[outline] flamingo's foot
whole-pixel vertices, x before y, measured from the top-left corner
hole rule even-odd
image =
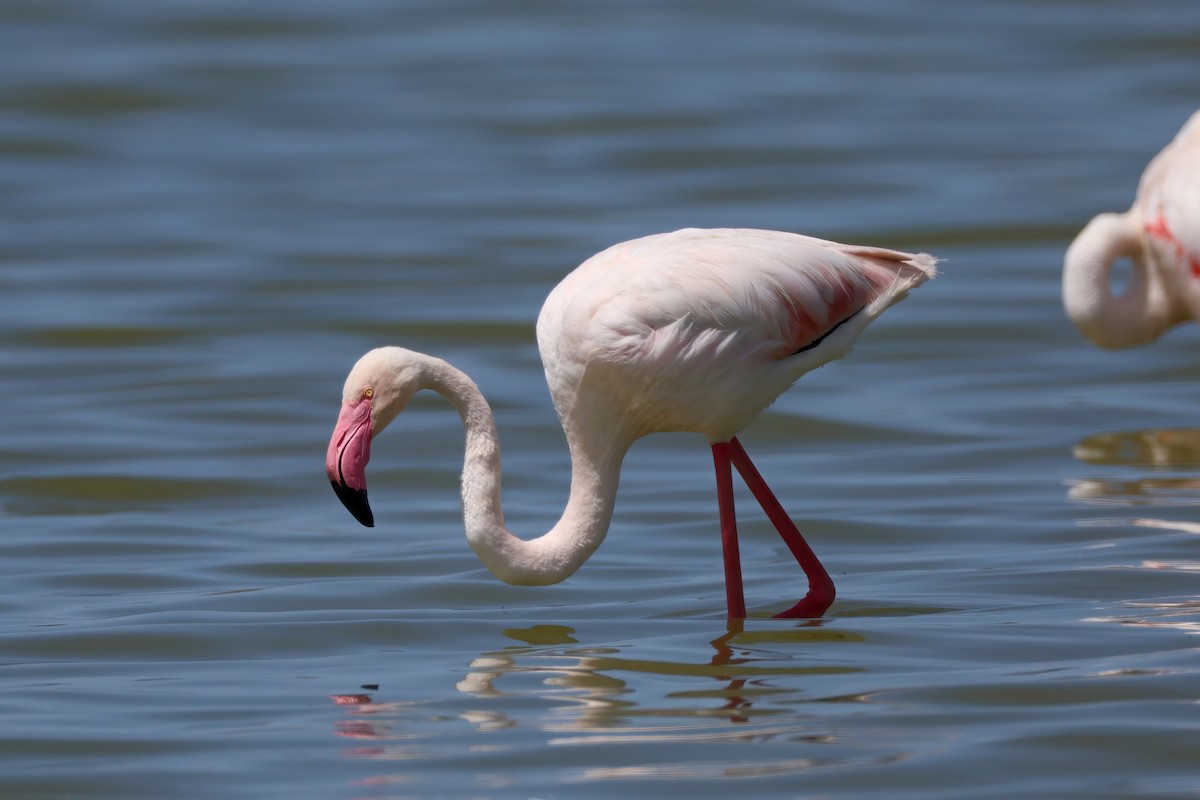
[[[818,589],[814,588],[803,598],[792,607],[772,616],[778,619],[814,619],[821,618],[832,604],[835,598],[835,594],[832,585],[827,588]]]

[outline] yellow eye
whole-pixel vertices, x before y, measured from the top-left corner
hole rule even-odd
[[[363,396],[368,399],[373,398],[375,392],[373,388],[369,387],[364,390]]]

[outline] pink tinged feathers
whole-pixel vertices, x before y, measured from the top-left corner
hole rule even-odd
[[[788,310],[788,344],[778,355],[783,358],[819,340],[854,312],[866,305],[866,301],[858,301],[856,295],[865,293],[856,292],[846,281],[837,280],[826,303],[822,304],[818,313],[822,318],[818,319],[813,313],[806,309],[804,298],[793,299]]]
[[[1144,226],[1147,235],[1158,242],[1173,254],[1177,262],[1186,263],[1193,278],[1200,279],[1200,256],[1189,253],[1187,249],[1171,229],[1164,215],[1160,213],[1157,217],[1147,221]]]
[[[813,298],[793,298],[788,311],[788,345],[778,353],[778,357],[785,357],[817,344],[840,324],[865,307],[887,287],[886,280],[877,284],[868,272],[854,277],[835,274],[828,276],[832,284],[826,291],[819,309],[807,310],[804,304],[813,302]]]
[[[1165,218],[1160,214],[1159,216],[1146,222],[1145,227],[1147,234],[1154,238],[1166,240],[1172,242],[1177,242]]]

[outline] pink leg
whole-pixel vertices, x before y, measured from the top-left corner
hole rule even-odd
[[[728,615],[730,619],[742,619],[746,616],[733,496],[730,447],[729,443],[715,443],[712,447],[716,476],[722,545],[724,560]]]
[[[729,442],[728,458],[737,469],[753,495],[758,501],[804,571],[809,581],[809,590],[805,597],[787,610],[775,615],[776,618],[820,618],[832,603],[835,597],[835,587],[829,575],[763,479],[736,437]],[[722,527],[724,531],[724,517],[722,513]],[[732,499],[729,507],[732,514]],[[728,557],[726,567],[728,572]]]

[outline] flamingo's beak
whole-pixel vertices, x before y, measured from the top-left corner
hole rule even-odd
[[[372,436],[371,413],[371,398],[364,397],[355,402],[347,403],[343,406],[330,441],[326,461],[326,470],[334,491],[343,504],[363,526],[374,527],[373,514],[368,503],[365,470],[370,454],[370,443]]]

